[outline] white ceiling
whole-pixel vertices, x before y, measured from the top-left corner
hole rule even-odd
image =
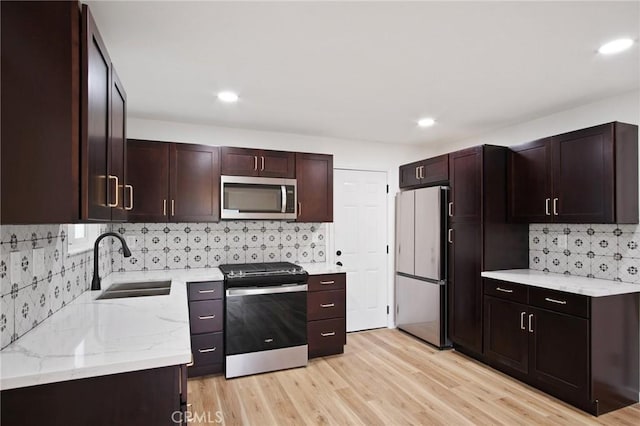
[[[135,117],[386,142],[420,144],[459,140],[640,87],[640,63],[637,43],[631,50],[615,56],[604,57],[594,52],[602,43],[622,36],[637,39],[640,34],[640,2],[183,2],[122,2],[90,2],[91,8],[128,95],[128,112]],[[214,96],[220,90],[237,90],[241,99],[237,105],[221,104]],[[416,119],[425,116],[436,117],[437,125],[428,129],[416,128]]]

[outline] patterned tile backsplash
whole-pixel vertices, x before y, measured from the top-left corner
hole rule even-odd
[[[529,267],[533,269],[565,274],[620,281],[640,284],[640,225],[566,224],[531,224],[529,230]]]
[[[16,340],[58,311],[89,288],[93,272],[93,255],[92,251],[68,255],[67,225],[3,225],[0,230],[0,282],[1,294],[0,327],[1,349]],[[102,249],[100,253],[100,272],[103,277],[111,272],[111,249]],[[11,252],[16,252],[20,262],[16,272],[11,270]],[[110,244],[109,238],[101,241],[101,246]],[[101,225],[101,232],[107,231],[109,225]]]
[[[113,271],[128,271],[203,268],[216,267],[221,264],[230,263],[253,263],[287,261],[295,263],[326,262],[326,225],[321,223],[291,223],[275,221],[223,221],[219,223],[142,223],[114,224],[112,229],[124,236],[128,241],[135,240],[135,244],[129,244],[133,256],[126,258],[112,254]],[[121,249],[116,242],[112,249],[121,253]]]

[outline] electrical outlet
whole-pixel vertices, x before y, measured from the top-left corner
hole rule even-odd
[[[44,248],[37,248],[33,250],[33,274],[40,279],[44,274]]]
[[[135,249],[137,246],[138,242],[138,238],[135,236],[127,236],[126,235],[125,240],[129,249]]]
[[[10,257],[11,281],[12,284],[20,282],[22,271],[21,262],[22,264],[22,257],[20,252],[11,252]]]

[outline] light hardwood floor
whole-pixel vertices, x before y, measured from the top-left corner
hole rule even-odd
[[[348,334],[345,354],[311,360],[308,367],[227,380],[219,376],[188,380],[188,396],[194,418],[200,419],[189,424],[204,424],[221,419],[225,425],[322,425],[326,424],[365,425],[439,424],[448,425],[519,425],[523,424],[570,425],[585,424],[640,425],[640,403],[596,418],[454,351],[438,351],[399,330],[382,329]]]

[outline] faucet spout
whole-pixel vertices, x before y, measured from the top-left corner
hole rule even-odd
[[[124,257],[131,257],[131,252],[122,236],[114,232],[107,232],[98,236],[94,244],[93,263],[94,263],[92,283],[91,286],[91,290],[100,290],[101,288],[100,284],[101,282],[98,271],[98,257],[99,245],[100,241],[106,237],[110,236],[119,239],[122,245]]]

